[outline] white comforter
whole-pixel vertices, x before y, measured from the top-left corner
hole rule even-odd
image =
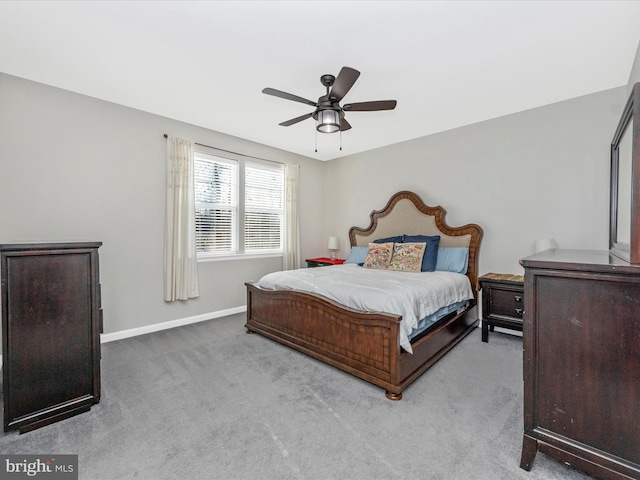
[[[400,334],[400,345],[407,351],[412,353],[409,336],[417,326],[420,319],[432,314],[442,307],[473,298],[470,282],[466,275],[443,271],[414,273],[367,269],[354,264],[341,265],[276,272],[264,276],[257,284],[261,288],[273,290],[296,290],[318,294],[360,311],[389,313],[402,315]]]

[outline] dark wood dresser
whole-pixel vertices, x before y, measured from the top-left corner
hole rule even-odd
[[[521,260],[525,273],[524,356],[524,432],[521,467],[529,471],[538,450],[599,478],[612,479],[640,479],[640,265],[634,265],[610,255],[608,251],[564,250],[548,250]]]
[[[0,244],[1,297],[2,304],[3,392],[4,430],[18,429],[23,433],[88,410],[100,400],[100,334],[102,326],[98,257],[99,242],[16,244]]]

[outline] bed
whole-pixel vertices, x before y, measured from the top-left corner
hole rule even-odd
[[[401,347],[402,314],[379,312],[350,307],[316,292],[288,289],[282,290],[260,287],[258,282],[247,282],[247,333],[258,333],[385,389],[386,398],[400,400],[405,389],[476,327],[478,323],[477,299],[478,285],[478,254],[483,232],[476,223],[453,228],[445,223],[445,210],[441,207],[428,207],[414,192],[402,191],[392,196],[385,207],[370,214],[370,225],[366,228],[353,227],[348,231],[351,247],[365,247],[375,240],[401,235],[412,235],[440,236],[439,248],[468,249],[465,275],[470,287],[471,298],[410,339],[410,348]],[[312,270],[339,268],[331,266]],[[401,272],[400,275],[420,275]]]

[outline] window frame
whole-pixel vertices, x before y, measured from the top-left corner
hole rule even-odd
[[[225,260],[235,260],[261,258],[282,257],[284,253],[285,211],[285,189],[286,181],[284,177],[284,164],[219,150],[199,145],[194,145],[194,163],[198,156],[211,157],[218,159],[224,162],[234,162],[236,166],[235,190],[236,198],[236,216],[233,223],[234,231],[231,236],[235,238],[233,251],[227,252],[197,252],[197,262],[203,262]],[[282,218],[280,236],[280,249],[245,251],[245,201],[246,169],[247,165],[258,168],[263,167],[269,170],[282,171]],[[203,204],[196,202],[196,208]]]

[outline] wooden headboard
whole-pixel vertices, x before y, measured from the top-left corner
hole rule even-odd
[[[368,228],[352,227],[349,231],[350,246],[366,246],[375,239],[397,235],[440,235],[440,247],[469,247],[469,252],[467,276],[469,277],[475,297],[479,288],[478,281],[478,254],[483,232],[482,228],[476,224],[469,224],[459,227],[452,227],[446,224],[445,219],[446,210],[439,206],[433,207],[426,205],[417,194],[409,191],[401,191],[392,196],[388,203],[382,210],[372,211],[370,215],[371,221]]]

